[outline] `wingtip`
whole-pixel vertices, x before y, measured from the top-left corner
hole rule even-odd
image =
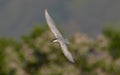
[[[47,11],[47,9],[45,9],[45,14]]]
[[[75,62],[71,54],[68,56],[66,56],[68,60],[72,63],[76,63]]]
[[[50,17],[48,12],[46,8],[45,11],[45,17],[47,21]]]
[[[48,15],[48,12],[46,8],[45,11],[45,15]]]
[[[76,63],[75,62],[73,59],[69,61],[72,63]]]

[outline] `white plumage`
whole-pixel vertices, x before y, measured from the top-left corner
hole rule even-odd
[[[74,63],[74,62],[73,58],[71,54],[68,50],[67,46],[66,45],[67,41],[66,43],[66,39],[64,39],[62,35],[58,30],[54,22],[48,13],[46,9],[45,12],[45,17],[48,25],[50,29],[55,36],[56,37],[56,41],[53,42],[59,42],[62,50],[67,59],[71,62]]]

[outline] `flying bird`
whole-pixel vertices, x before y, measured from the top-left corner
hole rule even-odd
[[[65,39],[64,39],[62,35],[57,28],[54,22],[48,13],[47,8],[45,11],[45,17],[48,25],[53,34],[54,34],[56,38],[53,42],[58,42],[60,45],[63,52],[66,57],[70,62],[74,63],[74,60],[71,53],[69,52],[66,44],[70,43]]]

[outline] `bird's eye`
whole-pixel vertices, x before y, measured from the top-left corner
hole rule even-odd
[[[52,39],[55,40],[57,40],[57,38]]]

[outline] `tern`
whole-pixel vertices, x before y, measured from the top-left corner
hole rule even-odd
[[[52,42],[58,42],[60,45],[63,52],[66,57],[70,62],[74,63],[74,60],[71,53],[69,52],[66,44],[68,44],[68,41],[65,39],[64,39],[62,35],[57,28],[54,22],[48,13],[47,8],[45,11],[45,17],[48,25],[50,29],[55,36],[57,38]]]

